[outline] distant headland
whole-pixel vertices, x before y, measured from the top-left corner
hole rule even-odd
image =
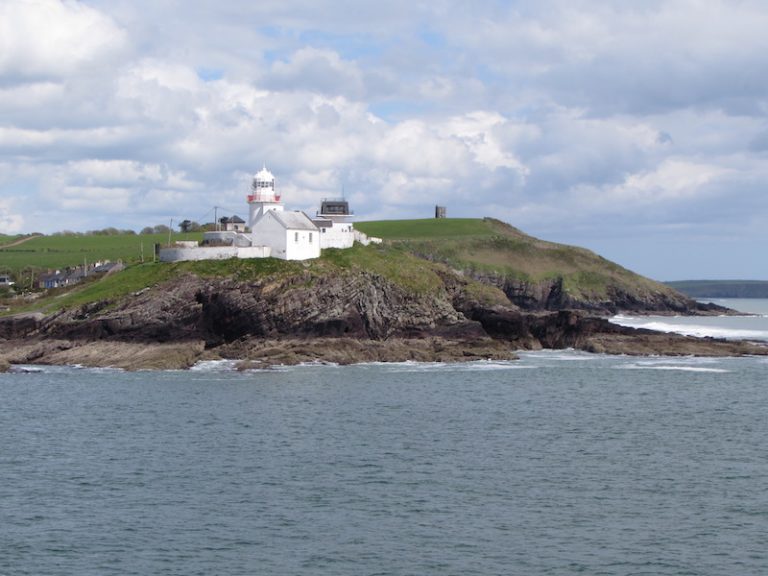
[[[665,282],[665,284],[692,298],[768,298],[768,281],[746,280],[689,280],[685,281],[675,281]]]
[[[665,285],[636,274],[585,249],[540,240],[496,219],[429,219],[355,223],[356,230],[383,239],[383,243],[324,249],[319,257],[303,260],[267,258],[164,262],[129,262],[121,272],[87,276],[77,285],[36,293],[33,298],[10,303],[0,320],[0,367],[30,363],[163,369],[188,367],[204,359],[236,359],[244,369],[316,361],[344,364],[369,361],[451,361],[514,358],[516,350],[569,347],[593,352],[630,354],[707,355],[768,354],[768,347],[750,343],[691,338],[623,327],[610,323],[605,317],[620,312],[670,314],[723,314],[727,309],[698,302]],[[44,239],[35,238],[24,244],[26,251]]]

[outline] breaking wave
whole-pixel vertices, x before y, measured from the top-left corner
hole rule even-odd
[[[668,318],[664,317],[632,317],[619,315],[611,318],[611,322],[619,325],[636,328],[643,328],[662,332],[682,334],[687,336],[721,338],[731,340],[755,340],[768,341],[768,319],[759,316],[741,317],[728,316],[687,318],[681,317]]]

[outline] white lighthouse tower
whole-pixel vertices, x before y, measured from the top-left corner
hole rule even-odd
[[[275,179],[273,174],[264,166],[254,177],[251,186],[251,194],[248,195],[247,199],[249,206],[249,225],[252,230],[254,225],[266,212],[271,210],[278,211],[283,211],[283,204],[280,202],[281,196],[275,192]]]

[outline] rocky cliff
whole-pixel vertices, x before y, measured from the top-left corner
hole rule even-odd
[[[246,278],[231,275],[207,277],[192,265],[145,289],[117,297],[95,300],[48,315],[31,315],[0,319],[0,363],[74,363],[132,368],[183,368],[205,358],[236,358],[246,362],[245,367],[319,360],[343,363],[364,361],[509,359],[517,349],[560,348],[570,347],[599,352],[725,355],[767,352],[761,346],[677,337],[620,327],[577,311],[538,313],[523,312],[506,297],[503,290],[476,281],[439,264],[417,264],[427,282],[412,283],[413,270],[402,273],[414,260],[403,260],[399,266],[376,269],[326,261]]]

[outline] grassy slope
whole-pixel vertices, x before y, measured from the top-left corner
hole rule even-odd
[[[409,290],[421,293],[437,293],[443,289],[443,283],[437,273],[443,265],[427,263],[398,247],[373,245],[366,247],[357,245],[349,250],[325,250],[321,258],[307,262],[284,261],[270,258],[245,260],[238,259],[192,262],[136,264],[119,273],[101,278],[94,278],[72,287],[52,290],[22,308],[16,308],[6,313],[12,313],[35,310],[49,312],[101,300],[114,300],[147,287],[152,287],[184,273],[190,273],[203,277],[230,277],[242,281],[280,277],[286,275],[307,275],[306,281],[311,282],[313,277],[342,274],[346,271],[364,271],[380,275]],[[475,288],[479,299],[483,301],[500,302],[506,300],[499,291],[478,284]]]
[[[481,273],[501,275],[531,283],[562,278],[565,289],[574,296],[602,297],[612,287],[619,286],[634,292],[674,292],[670,288],[637,275],[584,249],[537,240],[508,225],[493,219],[428,219],[423,220],[366,222],[355,224],[362,232],[389,240],[384,245],[358,246],[348,250],[325,250],[321,259],[300,263],[269,259],[137,264],[118,274],[89,281],[71,288],[54,291],[25,308],[49,311],[97,300],[112,299],[162,282],[184,272],[210,277],[227,276],[247,280],[273,275],[307,273],[319,275],[342,273],[346,270],[364,270],[381,275],[410,290],[429,292],[440,290],[442,285],[438,272],[444,264],[454,268]],[[33,239],[19,247],[20,251],[0,251],[0,265],[22,268],[29,265],[44,268],[80,264],[85,257],[88,261],[103,259],[137,262],[140,242],[144,242],[145,259],[151,258],[153,243],[167,241],[166,235],[132,236],[47,237]],[[474,283],[470,288],[480,300],[488,303],[503,302],[503,295],[494,288]],[[181,239],[181,235],[174,234],[174,239]],[[428,257],[429,262],[416,256]]]
[[[673,292],[670,288],[636,274],[585,249],[543,241],[527,235],[516,228],[494,219],[430,219],[432,220],[385,221],[355,224],[359,229],[367,234],[404,245],[416,253],[444,262],[455,268],[481,273],[500,274],[520,281],[533,283],[561,278],[565,289],[574,296],[606,297],[611,287],[619,286],[633,292]]]

